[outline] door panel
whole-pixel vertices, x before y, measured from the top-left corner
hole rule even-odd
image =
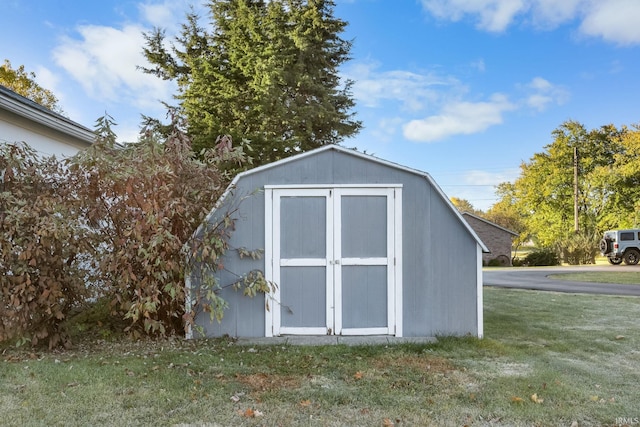
[[[342,266],[342,328],[384,328],[388,327],[387,308],[387,266]]]
[[[281,292],[280,297],[281,305],[281,332],[286,333],[287,328],[320,328],[322,334],[326,333],[326,267],[281,267]]]
[[[387,196],[341,196],[341,222],[342,226],[341,245],[341,257],[354,258],[387,257]]]
[[[273,296],[272,333],[277,335],[284,334],[326,334],[332,320],[329,316],[329,307],[333,306],[333,294],[331,288],[333,279],[327,269],[328,261],[332,256],[333,236],[329,231],[331,222],[329,197],[331,192],[327,189],[289,189],[273,192],[271,232],[273,252],[272,257],[273,268],[272,279],[278,286]]]
[[[362,188],[337,190],[334,202],[334,215],[337,219],[334,224],[335,246],[334,257],[340,261],[336,266],[334,288],[336,300],[335,333],[345,335],[393,334],[394,312],[394,280],[390,273],[393,269],[394,251],[394,190],[387,188]]]
[[[327,220],[326,209],[327,201],[326,197],[313,196],[309,197],[287,197],[281,197],[281,205],[280,209],[281,215],[280,222],[281,236],[280,240],[281,244],[280,255],[283,259],[304,258],[326,259],[326,248]]]

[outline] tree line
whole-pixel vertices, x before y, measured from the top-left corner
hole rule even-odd
[[[640,220],[640,129],[637,125],[617,127],[611,124],[590,130],[577,121],[566,121],[552,132],[553,141],[520,166],[520,176],[512,183],[502,183],[496,188],[499,199],[484,215],[489,220],[519,233],[515,246],[531,240],[539,247],[555,252],[561,260],[571,264],[594,263],[602,233],[610,229],[639,227]]]

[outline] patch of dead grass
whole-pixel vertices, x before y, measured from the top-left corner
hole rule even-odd
[[[293,389],[301,387],[301,379],[298,377],[290,376],[286,376],[275,374],[255,373],[253,374],[236,374],[236,380],[250,388],[252,392],[266,392],[277,391],[283,389]]]
[[[434,373],[445,374],[457,370],[448,359],[438,356],[424,355],[408,355],[398,356],[390,354],[385,354],[372,361],[372,366],[378,369],[407,369]]]

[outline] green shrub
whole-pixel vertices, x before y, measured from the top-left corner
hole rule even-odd
[[[595,258],[599,250],[598,245],[598,236],[594,235],[588,235],[580,233],[570,235],[558,243],[558,247],[564,261],[570,265],[595,264]]]
[[[64,329],[68,334],[70,338],[74,340],[79,337],[101,339],[114,339],[122,336],[125,329],[130,323],[122,317],[114,315],[113,307],[110,298],[106,297],[102,297],[94,301],[88,302],[79,307],[71,313],[62,325]]]
[[[490,260],[489,260],[487,265],[490,267],[500,267],[509,266],[509,259],[506,255],[501,255],[497,257]]]
[[[523,261],[524,265],[533,266],[554,266],[560,264],[558,257],[555,251],[549,248],[540,249],[530,253],[525,257]]]

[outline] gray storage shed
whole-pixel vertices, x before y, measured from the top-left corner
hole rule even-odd
[[[383,335],[402,337],[432,337],[438,335],[483,335],[482,254],[487,248],[428,174],[335,145],[330,145],[240,173],[207,218],[211,222],[234,205],[236,222],[230,243],[234,248],[264,249],[264,256],[257,260],[242,258],[233,251],[224,257],[224,270],[216,273],[223,297],[229,305],[221,322],[213,321],[203,312],[195,318],[206,336],[261,337],[288,335]],[[238,276],[257,269],[264,272],[266,279],[278,285],[274,293],[251,298],[224,285],[235,282]],[[195,281],[195,277],[186,279],[188,289]]]

